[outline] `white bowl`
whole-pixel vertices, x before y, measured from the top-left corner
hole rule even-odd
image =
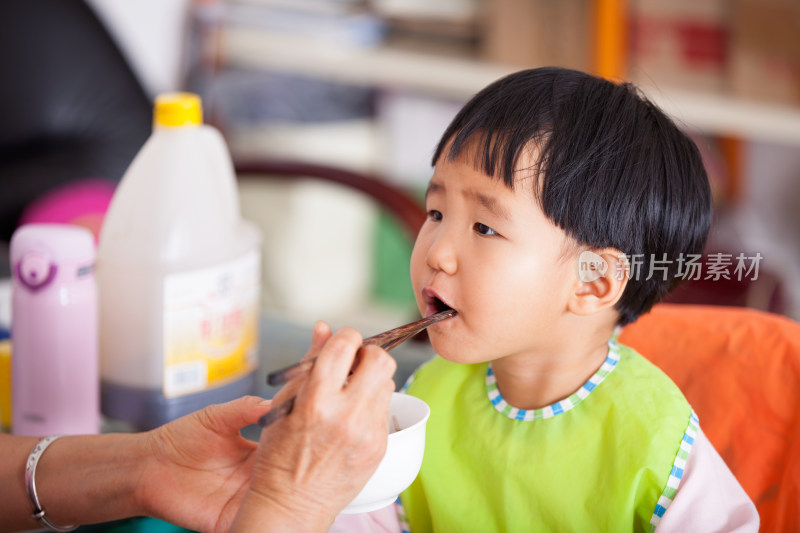
[[[421,467],[425,444],[426,425],[430,412],[429,406],[422,400],[405,394],[393,393],[390,405],[390,420],[386,422],[393,427],[392,417],[396,418],[400,431],[389,432],[386,452],[378,467],[359,494],[354,499],[342,512],[348,514],[369,512],[389,505],[414,481]]]

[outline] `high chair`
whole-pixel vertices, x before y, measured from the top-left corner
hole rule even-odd
[[[800,521],[796,509],[800,496],[800,324],[781,316],[745,308],[676,304],[660,304],[623,330],[619,341],[634,348],[666,372],[681,389],[699,417],[701,427],[755,504],[760,515],[762,531],[800,531]]]

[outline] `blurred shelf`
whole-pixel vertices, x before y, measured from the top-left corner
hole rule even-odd
[[[687,128],[707,133],[800,146],[800,108],[767,104],[728,96],[673,89],[655,90],[645,90],[647,95],[653,102]]]
[[[429,55],[382,47],[360,47],[339,46],[256,30],[238,28],[232,31],[223,30],[222,59],[224,63],[244,67],[282,71],[296,74],[323,77],[334,81],[387,88],[419,91],[443,97],[464,100],[494,80],[518,69],[471,60]]]
[[[365,48],[339,46],[247,28],[224,28],[222,32],[221,59],[225,64],[254,69],[266,69],[323,78],[339,82],[419,92],[434,96],[459,100],[465,100],[496,79],[522,68],[473,60],[438,56],[383,47]],[[742,137],[746,139],[800,145],[800,108],[759,103],[726,96],[671,89],[654,90],[644,88],[645,93],[666,112],[688,128],[708,134]]]

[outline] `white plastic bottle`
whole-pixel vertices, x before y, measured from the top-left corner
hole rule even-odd
[[[101,229],[96,271],[100,305],[100,351],[103,413],[132,423],[140,429],[151,428],[208,405],[253,392],[256,382],[260,281],[260,235],[255,226],[241,219],[233,166],[223,138],[216,129],[203,124],[200,98],[187,92],[161,95],[155,101],[153,133],[128,168],[114,196]]]

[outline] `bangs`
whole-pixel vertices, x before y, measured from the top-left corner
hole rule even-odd
[[[526,177],[531,177],[541,184],[544,168],[546,145],[549,135],[541,130],[530,132],[502,132],[502,130],[487,130],[479,127],[471,130],[463,129],[456,133],[451,142],[443,148],[445,153],[441,155],[452,161],[460,157],[466,157],[475,169],[487,175],[503,181],[506,186],[513,190],[516,180],[524,173]],[[533,187],[537,194],[537,201],[540,187]],[[521,166],[524,160],[525,165]]]
[[[548,159],[549,145],[554,121],[552,95],[553,80],[543,72],[531,74],[541,78],[542,83],[531,84],[531,80],[513,76],[500,79],[477,94],[457,115],[448,127],[435,151],[432,161],[433,166],[443,155],[452,161],[468,150],[467,154],[476,169],[503,181],[508,187],[513,189],[518,169],[518,164],[527,150],[531,156],[530,161],[536,176],[543,176],[544,164]],[[539,88],[531,91],[532,86]]]

